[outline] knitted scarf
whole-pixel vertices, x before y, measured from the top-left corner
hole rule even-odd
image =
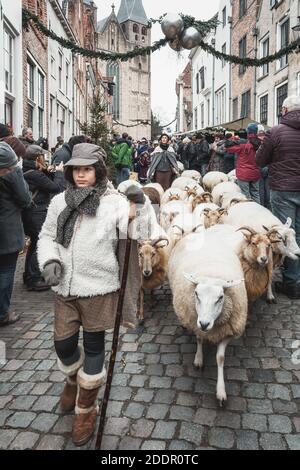
[[[77,219],[80,214],[84,214],[90,216],[95,216],[100,202],[100,197],[104,194],[107,189],[107,179],[105,178],[92,187],[78,188],[71,186],[65,191],[65,199],[67,206],[60,214],[57,221],[57,231],[56,242],[60,244],[66,249],[69,245],[73,235],[74,229]]]

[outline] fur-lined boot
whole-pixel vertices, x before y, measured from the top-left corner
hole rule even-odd
[[[106,381],[106,371],[104,367],[101,373],[94,375],[89,375],[84,372],[82,367],[78,372],[77,377],[77,381],[79,388],[77,395],[72,435],[73,443],[77,446],[81,446],[88,442],[93,434],[96,424],[98,410],[97,401],[98,392],[101,386]]]
[[[63,412],[68,412],[74,410],[76,402],[77,390],[77,373],[84,361],[84,354],[83,349],[79,345],[80,352],[80,356],[77,362],[69,366],[64,365],[59,358],[57,362],[60,371],[64,373],[67,377],[65,385],[62,393],[60,399],[60,406]]]

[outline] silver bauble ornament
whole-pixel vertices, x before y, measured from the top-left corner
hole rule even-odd
[[[166,38],[171,40],[176,38],[176,36],[180,36],[184,29],[184,24],[183,20],[179,14],[172,13],[168,13],[164,18],[161,23],[161,27],[164,34],[165,34]]]
[[[180,44],[180,40],[177,36],[175,39],[169,41],[168,43],[171,49],[177,52],[180,52],[182,49],[181,42]]]
[[[199,31],[194,27],[189,27],[183,31],[183,33],[180,39],[181,44],[183,48],[190,50],[199,45],[200,41],[201,41],[202,37]]]

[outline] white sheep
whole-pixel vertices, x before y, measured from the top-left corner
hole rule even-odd
[[[238,256],[230,249],[225,250],[217,243],[210,240],[204,231],[202,234],[190,234],[177,243],[171,254],[168,267],[168,276],[173,296],[173,303],[175,312],[182,325],[193,332],[197,339],[197,350],[194,361],[195,367],[202,367],[203,363],[202,342],[207,341],[217,344],[217,355],[218,375],[216,396],[221,405],[227,398],[224,380],[224,369],[225,350],[231,339],[237,338],[243,334],[246,325],[248,304],[242,268]]]
[[[247,202],[251,201],[247,198],[247,196],[240,192],[232,192],[228,193],[224,193],[220,198],[221,207],[227,209],[235,204],[247,201]]]
[[[171,187],[174,188],[178,188],[182,190],[185,190],[185,187],[190,184],[193,185],[195,185],[195,180],[191,178],[187,177],[184,177],[180,176],[174,180]]]
[[[237,180],[236,174],[236,170],[235,169],[233,170],[229,173],[228,173],[227,177],[228,175],[228,180],[231,182],[236,182]]]
[[[186,193],[182,190],[178,188],[169,188],[164,192],[162,197],[161,198],[161,205],[163,205],[173,200],[185,200],[186,198]]]
[[[202,214],[205,209],[215,210],[213,211],[220,209],[218,208],[220,207],[213,203],[202,203],[195,207],[193,214],[196,222],[197,220],[199,224],[200,221],[204,222],[203,221]]]
[[[169,257],[177,242],[187,235],[191,233],[199,233],[204,229],[204,225],[198,221],[193,213],[184,213],[176,216],[173,220],[167,232],[167,234],[169,241],[169,245],[165,249]]]
[[[238,185],[232,182],[224,182],[215,186],[212,191],[213,202],[216,204],[221,205],[221,198],[227,193],[231,193],[236,192],[234,193],[238,193],[242,192]]]
[[[242,204],[237,204],[231,207],[228,212],[228,216],[225,218],[224,223],[231,225],[238,229],[243,226],[248,226],[257,232],[261,232],[265,229],[271,232],[278,242],[273,243],[273,253],[284,256],[292,259],[297,260],[300,255],[300,249],[296,242],[295,231],[291,228],[291,220],[289,217],[285,225],[266,208],[254,202],[246,202]]]
[[[191,213],[191,206],[188,202],[179,200],[173,201],[168,202],[168,203],[163,205],[160,210],[160,224],[162,228],[166,231],[167,231],[175,217],[180,214]]]
[[[203,178],[203,185],[206,191],[210,191],[211,192],[216,185],[223,182],[227,182],[228,181],[228,177],[225,173],[217,171],[209,171]]]
[[[185,170],[181,175],[182,177],[186,177],[194,179],[197,183],[201,185],[202,179],[200,172],[199,172],[195,170]]]

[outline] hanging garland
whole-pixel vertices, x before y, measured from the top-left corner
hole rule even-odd
[[[160,23],[165,37],[148,47],[138,47],[126,53],[117,53],[101,51],[95,51],[83,48],[78,45],[73,41],[60,37],[50,30],[40,21],[38,17],[28,10],[23,7],[22,12],[23,29],[27,30],[31,21],[35,24],[36,28],[44,35],[59,43],[62,47],[71,50],[74,54],[78,54],[90,58],[97,58],[106,61],[127,61],[132,58],[140,56],[146,56],[160,49],[168,44],[174,50],[179,52],[183,49],[191,50],[195,47],[199,46],[205,51],[209,52],[218,59],[222,59],[227,62],[244,65],[245,67],[260,66],[267,64],[293,52],[300,46],[297,40],[273,54],[260,59],[250,58],[242,58],[234,55],[226,54],[217,50],[202,39],[216,27],[220,22],[214,18],[205,22],[197,20],[191,16],[180,14],[165,14],[157,19],[149,19],[148,28],[156,23]]]

